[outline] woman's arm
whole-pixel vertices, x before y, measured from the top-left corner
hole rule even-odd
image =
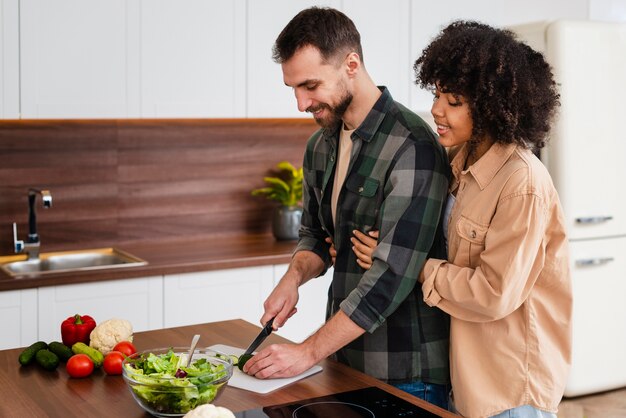
[[[486,322],[500,319],[508,315],[519,307],[526,299],[545,264],[556,262],[555,260],[546,260],[545,242],[546,209],[542,198],[532,193],[518,194],[500,201],[498,208],[491,220],[485,241],[486,245],[475,266],[457,265],[445,260],[429,259],[425,264],[420,279],[426,303],[432,306],[436,306],[456,318],[473,322]]]

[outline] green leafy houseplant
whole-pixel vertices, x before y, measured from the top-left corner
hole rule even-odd
[[[298,238],[302,214],[301,202],[302,198],[302,187],[303,173],[302,168],[298,169],[288,162],[284,161],[277,164],[278,177],[263,177],[268,186],[262,188],[254,189],[251,195],[258,196],[265,196],[267,199],[276,201],[281,204],[274,209],[272,220],[272,231],[276,239],[281,240],[294,240]]]
[[[302,181],[303,175],[302,168],[296,169],[290,162],[284,161],[277,164],[276,167],[280,176],[274,177],[264,177],[264,181],[269,185],[265,187],[252,190],[252,196],[264,196],[268,199],[279,202],[283,206],[291,207],[292,206],[299,206],[302,199]]]

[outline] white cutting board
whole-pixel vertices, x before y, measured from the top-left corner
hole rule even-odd
[[[237,366],[233,367],[233,374],[227,385],[258,393],[265,394],[321,371],[323,367],[315,365],[299,375],[288,378],[264,379],[258,379],[252,376],[246,374],[239,370]],[[226,345],[219,344],[208,347],[209,349],[226,354],[231,355],[239,356],[245,352],[245,349],[238,348]]]

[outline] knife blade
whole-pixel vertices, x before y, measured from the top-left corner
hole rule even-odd
[[[271,318],[266,324],[258,335],[253,341],[244,353],[243,355],[250,355],[271,333],[273,329],[273,322],[274,318]]]

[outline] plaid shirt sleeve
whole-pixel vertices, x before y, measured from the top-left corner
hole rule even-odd
[[[398,307],[414,289],[420,272],[433,243],[442,207],[445,203],[448,187],[447,162],[441,152],[429,141],[407,141],[403,149],[399,151],[384,188],[384,199],[377,222],[380,227],[380,234],[377,247],[373,255],[373,266],[364,273],[358,285],[340,305],[342,310],[357,324],[370,333],[374,332]]]
[[[311,165],[314,165],[315,155],[320,156],[320,151],[315,151],[315,146],[318,141],[323,140],[321,131],[317,131],[308,141],[303,163],[303,171],[304,175],[303,184],[303,211],[299,233],[299,240],[294,253],[305,250],[312,251],[321,258],[324,263],[324,268],[320,275],[324,275],[332,263],[329,252],[330,245],[325,242],[325,239],[328,235],[323,227],[319,216],[321,195],[319,190],[312,186],[310,176],[316,174]],[[322,160],[326,160],[327,154],[322,151],[323,156]]]

